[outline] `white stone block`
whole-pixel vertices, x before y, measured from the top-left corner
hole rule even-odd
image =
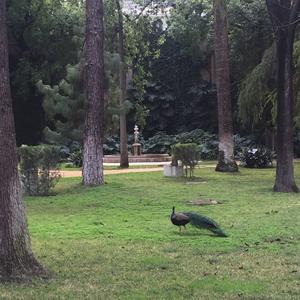
[[[169,165],[165,165],[164,168],[164,176],[169,177],[179,177],[183,176],[183,167],[181,166],[175,166]]]

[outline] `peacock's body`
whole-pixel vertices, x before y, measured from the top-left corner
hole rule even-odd
[[[181,226],[184,226],[189,223],[190,224],[195,227],[201,229],[205,229],[209,230],[215,234],[222,237],[228,237],[225,233],[215,221],[205,216],[192,212],[184,212],[176,213],[175,211],[175,207],[173,207],[173,210],[171,216],[171,221],[174,225],[179,226],[179,227],[181,231]]]

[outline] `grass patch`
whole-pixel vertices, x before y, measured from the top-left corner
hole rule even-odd
[[[127,174],[106,176],[106,185],[101,187],[85,188],[80,185],[80,178],[63,178],[56,188],[56,195],[48,197],[26,197],[28,218],[34,252],[42,263],[53,272],[53,277],[48,281],[35,280],[29,284],[0,284],[0,299],[205,299],[299,299],[300,261],[300,222],[299,218],[300,194],[272,193],[275,169],[258,170],[241,168],[238,174],[222,174],[214,172],[210,167],[195,170],[197,176],[206,181],[206,184],[186,185],[185,180],[164,178],[160,172],[137,174]],[[186,231],[179,233],[177,228],[170,223],[169,216],[173,205],[180,211],[195,211],[215,219],[228,234],[229,238],[217,238],[206,232],[189,227]],[[223,205],[193,206],[188,205],[188,201],[199,198],[219,200]],[[300,177],[300,166],[296,165],[296,178]]]

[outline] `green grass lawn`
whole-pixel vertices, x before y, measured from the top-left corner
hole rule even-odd
[[[127,174],[107,176],[105,187],[85,188],[80,185],[80,178],[63,179],[57,187],[55,196],[26,198],[30,230],[34,252],[41,262],[53,272],[51,280],[37,280],[24,284],[0,284],[0,299],[189,299],[300,299],[300,194],[272,193],[275,169],[257,170],[241,168],[239,174],[222,174],[214,172],[211,168],[196,169],[196,175],[205,182],[187,185],[184,180],[163,178],[162,172],[139,174]],[[200,212],[216,220],[229,235],[227,239],[212,236],[209,232],[198,230],[190,227],[181,233],[170,222],[169,217],[173,204],[179,211],[193,211]],[[223,204],[201,207],[188,205],[188,201],[202,198],[219,200]],[[296,166],[296,176],[300,185],[300,166]]]

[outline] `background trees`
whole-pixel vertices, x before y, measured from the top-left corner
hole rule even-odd
[[[77,32],[80,30],[78,26],[82,20],[82,10],[75,1],[69,2],[58,0],[52,1],[40,0],[10,0],[8,3],[8,28],[10,55],[10,68],[13,104],[16,123],[17,141],[18,145],[23,144],[35,144],[41,141],[43,129],[48,122],[42,107],[42,102],[43,98],[41,94],[37,93],[36,84],[38,80],[42,80],[46,84],[57,84],[65,75],[65,67],[68,63],[73,65],[77,60],[78,44],[76,38]]]
[[[127,114],[127,129],[130,134],[135,123],[142,128],[143,137],[149,138],[159,131],[169,134],[175,134],[199,128],[217,134],[217,108],[213,52],[213,13],[212,2],[199,0],[151,1],[137,7],[136,11],[123,10],[123,25],[125,58],[120,59],[118,37],[118,12],[116,0],[106,0],[104,12],[106,67],[109,71],[105,80],[105,100],[107,133],[118,133],[118,124],[121,115]],[[37,144],[43,140],[54,141],[55,133],[72,132],[72,136],[80,136],[83,126],[82,115],[85,111],[80,66],[84,63],[82,53],[84,38],[84,13],[81,1],[62,1],[10,0],[8,4],[9,20],[9,38],[14,110],[17,121],[17,143]],[[228,3],[229,33],[229,62],[231,71],[230,80],[232,84],[230,90],[235,132],[244,135],[252,135],[258,144],[263,144],[275,149],[276,116],[276,75],[277,67],[273,42],[272,29],[265,2],[257,0],[233,0]],[[296,66],[294,92],[296,100],[294,122],[295,133],[294,142],[296,153],[300,154],[297,139],[300,115],[298,95],[300,44],[296,33],[294,52]],[[118,79],[122,59],[132,70],[132,77],[126,91],[126,101],[122,104],[117,103],[121,93]],[[68,103],[60,113],[55,112],[61,102]],[[78,115],[70,113],[71,102],[75,105]],[[44,86],[39,85],[39,91],[36,84],[41,80]],[[77,79],[69,77],[77,72]],[[74,95],[68,95],[71,89]]]

